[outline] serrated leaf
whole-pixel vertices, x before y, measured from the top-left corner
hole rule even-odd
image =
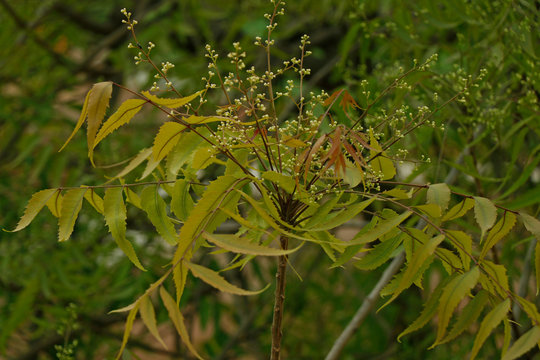
[[[438,204],[426,204],[422,205],[418,205],[413,207],[420,210],[429,216],[433,218],[437,218],[441,217],[442,213],[441,208]]]
[[[403,236],[395,236],[376,245],[365,255],[358,261],[354,263],[355,267],[362,270],[372,270],[377,268],[382,265],[392,256],[395,249],[397,249],[403,240]]]
[[[179,304],[186,284],[187,275],[189,271],[184,261],[180,261],[173,267],[173,279],[175,287],[176,303]],[[186,249],[186,253],[184,255],[184,259],[190,259],[192,255],[190,249]]]
[[[294,179],[290,176],[278,173],[274,171],[267,171],[262,173],[261,177],[266,180],[270,181],[276,184],[290,194],[296,189],[296,183]]]
[[[131,309],[127,317],[121,347],[115,359],[117,360],[120,359],[124,350],[130,335],[133,325],[135,319],[139,309],[140,303],[138,300]]]
[[[109,117],[107,121],[103,125],[100,129],[96,136],[92,147],[89,147],[89,149],[93,149],[107,136],[120,127],[126,124],[139,112],[146,101],[141,99],[128,99],[120,105],[117,111]]]
[[[508,318],[504,318],[506,319],[503,319],[504,329],[504,336],[503,345],[501,351],[501,355],[504,357],[510,345],[510,343],[512,339],[512,327]]]
[[[33,194],[26,207],[24,215],[22,216],[13,232],[22,230],[30,224],[35,217],[41,210],[55,193],[58,190],[54,189],[46,189],[37,192]]]
[[[482,232],[481,237],[483,239],[486,232],[488,230],[492,227],[495,222],[497,214],[497,210],[493,203],[489,199],[481,197],[474,197],[475,204],[474,205],[474,211],[476,220],[480,227]]]
[[[87,135],[88,149],[94,149],[97,144],[96,135],[104,117],[112,94],[112,82],[101,82],[94,85],[90,92],[90,97],[88,101],[88,106],[87,110],[88,116],[88,124]]]
[[[64,241],[68,240],[70,236],[73,231],[74,225],[77,218],[80,210],[82,206],[82,202],[85,194],[88,188],[80,188],[78,189],[73,189],[66,191],[63,197],[60,215],[58,223],[59,223],[59,227],[58,238],[59,241]]]
[[[128,202],[139,209],[143,210],[141,205],[140,196],[128,187],[126,187],[124,188],[126,196],[126,201]]]
[[[92,206],[98,213],[103,214],[104,210],[103,199],[97,194],[93,188],[90,188],[89,191],[85,192],[84,197]]]
[[[488,293],[482,289],[465,307],[462,311],[457,320],[452,327],[451,331],[446,335],[446,337],[435,344],[433,346],[443,344],[454,339],[466,330],[467,330],[472,323],[474,323],[479,316],[482,310],[487,303],[489,299]]]
[[[192,210],[194,206],[194,202],[189,192],[189,182],[183,179],[180,179],[175,182],[172,193],[172,198],[170,206],[172,211],[176,216],[179,220],[184,221],[187,219]]]
[[[389,219],[382,220],[372,229],[364,233],[357,234],[352,240],[347,242],[346,245],[350,246],[352,245],[365,244],[375,240],[386,234],[395,228],[412,214],[409,210],[399,215]]]
[[[509,284],[508,277],[506,273],[506,267],[500,264],[496,264],[488,260],[484,259],[480,262],[483,270],[484,270],[480,277],[480,281],[483,287],[495,295],[499,294],[502,298],[508,295],[509,288]]]
[[[115,176],[112,179],[122,178],[132,171],[148,158],[152,153],[152,149],[150,148],[145,148],[140,151],[136,156],[131,159],[127,166]]]
[[[176,178],[176,176],[180,168],[192,157],[194,152],[202,142],[203,140],[200,136],[193,132],[185,131],[181,133],[180,138],[177,144],[167,157],[166,167],[167,173],[168,178],[172,179]]]
[[[177,244],[178,239],[176,230],[173,224],[168,217],[165,202],[158,192],[158,186],[149,186],[144,188],[141,194],[141,205],[159,234],[171,245]]]
[[[437,204],[443,211],[447,209],[450,201],[450,196],[451,192],[447,184],[443,183],[435,184],[430,185],[427,191],[427,204]]]
[[[512,360],[517,358],[524,354],[534,347],[540,340],[540,326],[534,326],[519,338],[514,343],[508,350],[502,358],[502,360]]]
[[[214,161],[213,157],[215,153],[212,147],[207,146],[201,147],[195,151],[191,165],[192,168],[198,170],[204,169],[210,165]]]
[[[142,174],[138,180],[141,180],[145,178],[149,175],[157,168],[160,163],[160,161],[156,161],[153,157],[149,157],[145,160],[147,160],[147,164]]]
[[[315,226],[323,221],[328,219],[329,214],[334,208],[338,202],[342,195],[342,193],[338,193],[319,207],[311,217],[305,224],[305,228],[310,228]]]
[[[439,302],[438,311],[438,323],[437,334],[435,342],[430,348],[432,348],[441,342],[446,332],[447,327],[455,309],[464,297],[468,295],[470,291],[478,282],[480,271],[478,267],[474,267],[473,269],[454,278],[445,288]]]
[[[144,294],[140,299],[140,307],[139,311],[143,322],[149,331],[160,344],[166,349],[168,348],[161,337],[157,328],[157,323],[154,308],[148,294]]]
[[[185,97],[179,98],[160,98],[152,94],[147,91],[142,91],[141,94],[143,95],[154,103],[160,105],[165,106],[172,109],[180,107],[185,105],[200,95],[204,90],[202,90],[190,95]]]
[[[126,230],[126,209],[123,198],[123,191],[122,187],[115,187],[111,188],[107,188],[105,192],[103,204],[104,208],[104,218],[111,234],[118,246],[125,254],[135,266],[144,271],[146,271],[139,260],[131,243],[125,238]]]
[[[447,221],[456,219],[466,214],[470,209],[474,207],[475,202],[472,198],[467,198],[462,201],[454,206],[443,216],[442,221]]]
[[[444,288],[448,282],[452,280],[456,275],[455,275],[445,278],[439,283],[430,296],[428,300],[424,305],[419,317],[412,323],[402,332],[398,335],[397,339],[399,343],[402,337],[408,334],[418,330],[422,328],[427,324],[429,320],[433,318],[436,313],[438,303],[441,296]]]
[[[231,234],[214,234],[204,233],[203,236],[210,242],[226,250],[241,254],[265,256],[282,256],[290,254],[298,250],[301,246],[301,245],[296,248],[287,250],[272,248],[256,244],[251,242],[247,239]]]
[[[348,184],[351,188],[355,187],[361,183],[363,181],[364,177],[364,173],[362,169],[358,166],[355,166],[352,162],[347,159],[345,159],[345,170],[343,174],[343,181]]]
[[[359,214],[373,202],[376,198],[371,198],[364,201],[357,203],[349,205],[345,210],[343,210],[331,219],[320,224],[314,224],[314,227],[308,229],[311,231],[321,231],[334,229],[350,220]]]
[[[154,160],[159,161],[165,157],[174,147],[180,139],[180,134],[187,128],[179,123],[170,121],[171,122],[165,122],[160,128],[154,140],[152,151]]]
[[[46,205],[54,217],[55,216],[57,219],[60,215],[61,211],[62,200],[63,202],[62,190],[58,189],[54,195],[47,201]]]
[[[522,308],[528,316],[533,322],[538,323],[540,322],[540,314],[535,304],[517,295],[515,295],[515,300],[517,300],[521,306]]]
[[[513,213],[509,212],[505,212],[500,220],[490,229],[488,233],[481,252],[480,259],[484,258],[489,250],[499,242],[503,237],[507,235],[516,223],[516,217]]]
[[[538,241],[540,241],[540,221],[537,219],[525,213],[521,212],[519,214],[522,221],[525,227],[531,234],[535,236]]]
[[[218,273],[208,268],[192,263],[185,263],[190,270],[194,276],[199,278],[208,284],[221,291],[233,294],[240,295],[255,295],[260,293],[266,290],[269,287],[267,286],[260,290],[256,291],[251,291],[240,288],[228,282]]]
[[[503,320],[510,309],[510,300],[507,298],[490,311],[484,318],[477,333],[474,343],[470,358],[472,360],[475,358],[483,344],[494,328]]]
[[[456,230],[446,230],[446,234],[447,234],[453,247],[457,250],[463,264],[464,270],[468,271],[470,267],[471,258],[472,250],[472,238],[467,234],[462,231]]]
[[[383,195],[397,199],[402,200],[411,198],[411,193],[401,189],[394,188],[394,189],[389,190],[382,192]]]
[[[182,340],[191,353],[199,359],[203,359],[197,352],[190,340],[189,335],[184,323],[184,319],[175,301],[162,285],[160,288],[160,295],[164,305],[166,307],[169,316]]]
[[[283,142],[284,145],[294,148],[305,147],[307,144],[301,140],[293,137],[284,137]]]
[[[403,274],[396,289],[389,300],[384,305],[380,307],[378,311],[385,307],[395,299],[403,291],[411,286],[419,274],[419,272],[424,266],[424,264],[433,253],[437,247],[444,239],[444,235],[439,235],[432,238],[425,243],[416,251]]]
[[[71,140],[73,137],[78,131],[86,119],[88,114],[88,103],[92,89],[87,94],[85,98],[85,99],[81,113],[75,127],[71,134],[63,145],[60,149],[59,152],[63,150]]]

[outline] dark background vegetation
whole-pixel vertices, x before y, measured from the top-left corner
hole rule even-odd
[[[419,174],[423,182],[440,183],[453,166],[461,171],[453,188],[463,192],[488,197],[500,204],[538,216],[540,195],[540,135],[539,2],[531,0],[365,1],[296,0],[289,3],[276,31],[275,63],[297,56],[300,36],[310,34],[313,54],[308,60],[313,73],[307,86],[314,91],[346,88],[356,99],[362,98],[361,80],[369,80],[368,89],[376,93],[388,85],[401,66],[405,69],[437,52],[440,59],[432,69],[438,76],[427,74],[416,90],[426,96],[436,91],[444,101],[460,89],[459,78],[478,75],[481,68],[489,70],[485,81],[471,90],[466,103],[454,103],[440,112],[435,120],[446,125],[446,130],[420,129],[403,141],[412,158],[431,157],[431,164],[418,164],[411,176],[402,171],[402,178],[409,181]],[[79,133],[63,153],[56,153],[73,128],[86,93],[94,82],[112,80],[138,90],[150,86],[152,73],[145,65],[134,66],[120,9],[127,7],[139,22],[137,33],[143,46],[150,40],[158,45],[153,51],[155,61],[170,61],[177,66],[170,72],[178,88],[187,94],[198,90],[205,84],[199,79],[207,73],[204,44],[211,44],[223,57],[238,40],[248,53],[247,64],[264,65],[263,53],[251,46],[255,36],[264,34],[266,23],[263,14],[272,10],[268,1],[165,0],[143,1],[0,0],[0,228],[13,229],[32,193],[43,188],[99,184],[113,170],[108,166],[124,160],[150,144],[157,122],[150,112],[119,132],[114,141],[105,142],[96,156],[98,169],[90,168],[84,136]],[[27,229],[18,233],[0,232],[0,359],[55,359],[55,346],[77,341],[74,359],[112,358],[120,345],[125,317],[107,312],[131,303],[160,273],[170,256],[146,219],[134,212],[127,224],[149,271],[142,274],[119,252],[99,215],[85,206],[69,243],[56,242],[56,219],[45,209]],[[312,249],[291,260],[303,281],[290,271],[284,325],[284,357],[292,359],[322,359],[381,274],[358,271],[352,266],[330,270],[325,255]],[[210,359],[258,359],[268,357],[273,291],[251,298],[223,297],[196,280],[187,289],[183,309],[196,346]],[[432,350],[425,350],[434,340],[434,332],[428,327],[397,342],[396,337],[419,313],[426,295],[411,289],[390,306],[369,316],[347,347],[344,359],[462,359],[472,346],[472,335]],[[166,351],[136,326],[124,358],[165,359],[190,356],[166,323],[160,328],[173,346]],[[533,239],[517,229],[497,252],[509,269],[516,292]],[[273,261],[259,261],[246,272],[230,273],[236,283],[265,284],[272,281]],[[482,353],[485,359],[496,355],[502,334],[490,338]],[[454,164],[465,145],[473,144],[460,165]],[[399,100],[414,107],[420,98],[406,95]],[[428,290],[436,279],[425,279]],[[165,322],[166,314],[159,312],[158,320]],[[397,92],[391,99],[394,105],[401,94]],[[286,115],[291,109],[284,105],[281,111]],[[69,315],[73,303],[76,320]]]

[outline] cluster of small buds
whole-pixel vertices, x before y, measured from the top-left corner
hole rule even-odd
[[[149,53],[154,47],[155,49],[155,44],[152,42],[148,42],[148,46],[147,47]]]
[[[218,55],[215,50],[214,51],[208,43],[206,46],[205,44],[205,49],[207,52],[207,54],[205,54],[205,57],[207,57],[211,59],[212,63],[214,63],[217,61]],[[208,67],[211,67],[210,63]],[[215,65],[214,66],[215,68]]]
[[[146,60],[144,59],[143,58],[143,54],[142,52],[138,52],[138,53],[135,57],[134,55],[135,64],[138,65],[142,62]]]
[[[152,87],[151,86],[150,91],[159,91],[160,89],[158,85],[157,86],[157,82],[153,82]]]
[[[168,61],[166,62],[162,62],[161,64],[162,66],[161,71],[163,74],[167,74],[168,70],[175,67],[176,66]]]

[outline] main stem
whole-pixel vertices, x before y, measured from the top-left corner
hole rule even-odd
[[[278,268],[276,274],[276,284],[272,330],[272,337],[271,360],[279,360],[280,358],[282,334],[282,322],[284,311],[285,289],[285,285],[287,262],[287,256],[285,255],[279,257]],[[280,238],[281,248],[286,250],[288,247],[288,238],[283,236]]]

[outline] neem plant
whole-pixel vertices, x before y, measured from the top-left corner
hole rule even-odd
[[[103,216],[113,238],[137,268],[146,270],[126,235],[126,202],[145,212],[159,235],[175,248],[171,261],[161,277],[130,305],[114,311],[128,313],[123,340],[117,359],[122,355],[138,313],[152,335],[164,345],[157,328],[152,295],[158,293],[180,337],[194,355],[201,358],[190,341],[179,304],[190,273],[221,291],[239,295],[255,295],[264,290],[244,290],[228,282],[216,271],[196,264],[194,256],[211,256],[212,246],[236,254],[227,270],[241,268],[259,256],[278,257],[272,335],[271,359],[280,359],[288,256],[304,246],[319,246],[337,267],[353,259],[356,267],[371,271],[404,252],[406,262],[401,271],[381,292],[389,297],[383,308],[413,284],[421,287],[423,274],[436,263],[442,264],[447,274],[429,298],[422,313],[400,336],[418,330],[433,318],[438,317],[435,346],[454,339],[482,317],[470,357],[475,357],[489,334],[500,322],[504,322],[505,341],[502,347],[503,359],[514,359],[532,348],[540,339],[540,316],[535,305],[511,291],[505,267],[490,256],[490,251],[511,231],[519,217],[527,229],[540,239],[540,222],[531,216],[504,208],[483,197],[475,197],[451,191],[447,184],[415,185],[391,181],[396,175],[396,165],[407,156],[407,151],[395,148],[406,135],[422,126],[438,127],[433,117],[439,110],[455,100],[464,99],[469,91],[483,76],[464,78],[461,91],[440,105],[420,105],[413,111],[404,106],[386,111],[377,107],[391,91],[409,92],[415,87],[415,74],[427,72],[435,56],[401,74],[386,88],[374,97],[366,90],[364,99],[356,100],[345,90],[338,90],[331,95],[306,93],[303,83],[311,71],[303,65],[305,58],[310,55],[308,35],[301,37],[299,57],[285,61],[277,70],[271,63],[272,34],[277,26],[276,18],[283,13],[283,1],[273,0],[273,12],[264,16],[268,19],[267,39],[256,38],[255,44],[263,49],[267,60],[266,69],[248,68],[244,62],[245,54],[237,42],[228,57],[234,71],[223,75],[218,68],[218,54],[208,45],[206,49],[210,69],[205,88],[184,97],[167,77],[174,65],[165,61],[160,68],[150,57],[153,43],[144,48],[138,42],[134,28],[137,23],[126,10],[121,10],[134,41],[128,46],[139,50],[135,62],[150,64],[156,80],[150,90],[138,92],[111,82],[96,83],[87,94],[79,121],[64,148],[86,120],[89,159],[94,165],[93,154],[98,144],[120,127],[127,124],[144,106],[151,106],[163,113],[164,122],[157,132],[153,145],[140,151],[123,170],[102,185],[47,189],[33,195],[15,231],[25,228],[45,205],[59,219],[58,241],[68,241],[85,198]],[[523,309],[533,326],[510,347],[512,317],[510,310],[512,302]],[[360,214],[371,220],[348,242],[335,237],[332,231]],[[481,235],[478,241],[459,228],[455,221],[473,209]],[[103,123],[114,86],[132,95]],[[279,109],[283,100],[293,101],[297,111],[296,117],[281,119]],[[213,89],[221,93],[223,103],[213,110],[206,109],[207,94]],[[139,181],[127,184],[125,177],[146,161],[146,167]],[[219,225],[232,219],[239,227],[234,234],[219,233]],[[198,174],[211,166],[215,176],[205,183],[198,179]],[[290,74],[296,74],[296,80],[280,81]],[[151,174],[155,181],[140,181]],[[168,291],[170,281],[174,284],[173,295]],[[368,252],[359,259],[354,256],[360,252]],[[457,307],[462,302],[467,304],[460,312]],[[448,332],[451,317],[457,318]]]

